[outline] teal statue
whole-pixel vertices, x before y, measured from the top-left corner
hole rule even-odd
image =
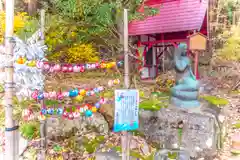
[[[186,50],[187,47],[186,44],[179,44],[177,48],[175,48],[174,58],[176,74],[176,84],[175,86],[171,88],[171,100],[170,98],[171,104],[172,104],[177,107],[186,108],[191,108],[198,107],[200,106],[200,102],[198,100],[198,92],[200,87],[199,82],[196,78],[192,71],[190,58],[188,58]]]

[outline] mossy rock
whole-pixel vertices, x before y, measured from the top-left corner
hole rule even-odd
[[[88,139],[87,137],[83,137],[83,141],[82,142],[85,149],[88,153],[94,153],[101,143],[104,142],[105,139],[104,136],[98,136],[92,140]]]
[[[177,153],[174,153],[168,152],[168,158],[171,159],[177,159]]]
[[[112,98],[114,95],[114,91],[106,91],[101,94],[101,95],[106,98]]]
[[[167,106],[166,104],[162,103],[158,102],[160,101],[154,100],[144,100],[146,101],[142,101],[139,105],[139,108],[144,110],[157,111],[161,109],[162,108],[166,108]]]
[[[234,123],[233,126],[234,128],[239,129],[240,129],[240,121],[238,121]]]
[[[20,130],[21,134],[24,138],[31,139],[29,140],[36,138],[40,136],[40,132],[39,127],[40,129],[40,124],[36,122],[28,122],[30,123],[25,123],[20,126]]]
[[[139,94],[140,99],[141,98],[145,98],[145,94],[143,90],[142,92],[140,89]]]
[[[199,97],[205,100],[211,104],[215,105],[216,106],[224,106],[229,104],[229,101],[227,99],[221,98],[214,96],[203,96]]]
[[[137,130],[132,130],[134,131],[129,131],[134,135],[132,136],[136,136],[145,137],[144,133],[141,132]]]
[[[157,98],[165,97],[169,97],[170,96],[170,92],[153,92],[152,91],[151,96],[159,97]]]
[[[145,157],[138,152],[130,150],[130,156],[135,158],[143,160],[147,160]],[[122,148],[119,146],[114,147],[112,148],[118,152],[122,152]]]
[[[2,85],[0,85],[0,93],[4,92],[4,86]]]

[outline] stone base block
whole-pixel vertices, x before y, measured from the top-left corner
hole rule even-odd
[[[143,133],[149,141],[153,142],[161,148],[175,149],[180,147],[189,152],[191,157],[199,158],[213,156],[216,154],[217,150],[221,148],[222,132],[224,132],[224,116],[221,109],[217,107],[213,107],[206,103],[202,103],[201,107],[195,108],[188,110],[180,109],[176,107],[172,106],[166,109],[162,109],[159,111],[151,112],[153,111],[140,111],[140,126],[139,131]],[[182,133],[181,137],[179,137],[179,128],[182,128]]]

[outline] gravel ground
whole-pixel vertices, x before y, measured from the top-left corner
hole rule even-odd
[[[224,143],[223,149],[219,152],[219,156],[214,159],[215,160],[233,160],[237,159],[240,160],[240,157],[233,157],[231,153],[231,136],[237,133],[240,133],[240,129],[236,129],[233,124],[240,121],[240,94],[238,93],[231,94],[226,90],[229,90],[231,82],[227,83],[224,79],[217,77],[206,77],[208,78],[203,78],[203,80],[201,81],[204,86],[204,91],[205,89],[206,94],[219,96],[228,100],[230,104],[226,110],[226,114],[227,112],[226,118],[229,123],[229,127],[227,132],[227,136]]]
[[[220,152],[219,157],[218,157],[214,160],[228,160],[235,159],[235,158],[240,160],[240,157],[233,157],[231,153],[231,136],[237,133],[240,133],[240,129],[235,129],[233,123],[240,121],[240,94],[236,95],[229,95],[223,94],[222,97],[224,97],[229,100],[230,104],[231,104],[227,110],[228,112],[227,119],[228,119],[230,123],[229,127],[228,134],[224,143],[224,146],[222,151]]]

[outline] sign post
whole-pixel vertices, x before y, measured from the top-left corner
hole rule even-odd
[[[124,9],[123,24],[124,22],[124,86],[127,90],[130,86],[129,73],[129,65],[128,48],[128,13],[127,9]],[[129,134],[127,131],[123,131],[122,134],[121,142],[122,144],[122,160],[129,160],[130,154],[129,148],[130,144],[129,139],[130,139]]]
[[[138,116],[139,108],[139,94],[138,90],[132,89],[124,89],[120,90],[115,90],[115,107],[114,126],[114,132],[123,132],[122,139],[122,159],[125,160],[129,160],[130,156],[129,154],[130,152],[130,134],[126,131],[129,131],[138,129],[139,125],[139,120]]]
[[[138,122],[138,116],[139,94],[137,90],[131,90],[129,89],[130,85],[129,72],[128,41],[128,13],[127,9],[124,9],[124,62],[124,85],[126,89],[124,90],[115,90],[115,112],[114,127],[114,131],[117,132],[122,132],[121,142],[122,144],[122,160],[129,160],[130,158],[130,144],[131,134],[127,131],[137,129],[139,125]]]

